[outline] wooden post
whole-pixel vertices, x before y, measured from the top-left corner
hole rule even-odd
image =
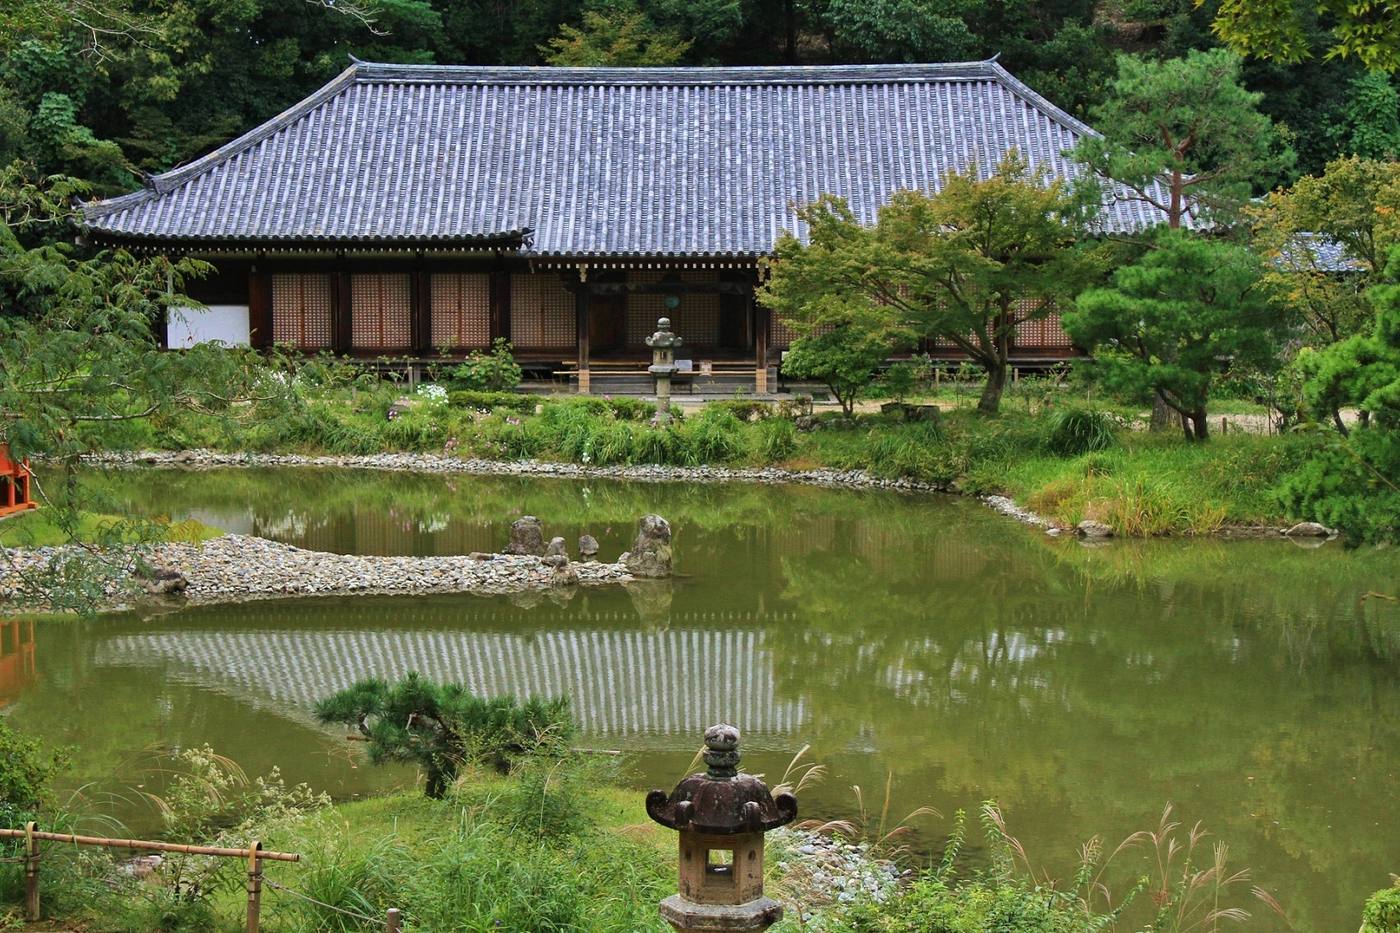
[[[262,879],[262,870],[260,862],[261,842],[254,840],[248,848],[247,891],[247,916],[246,929],[247,933],[258,933],[260,917],[260,898]]]
[[[490,274],[490,287],[489,294],[490,308],[489,341],[492,345],[497,338],[511,339],[511,273],[504,269],[494,269]]]
[[[249,308],[250,344],[255,348],[265,349],[271,347],[274,341],[271,275],[265,271],[259,271],[255,265],[249,274]]]
[[[25,823],[25,919],[32,922],[40,920],[39,873],[39,840],[34,836],[38,825],[32,821]]]
[[[333,295],[332,348],[336,354],[349,354],[353,348],[352,289],[351,275],[338,264],[336,270],[333,274]]]
[[[434,349],[432,341],[431,274],[416,265],[411,275],[411,329],[413,349],[418,354],[427,354]]]
[[[586,283],[580,281],[576,294],[576,321],[578,392],[582,394],[590,394],[589,360],[590,354],[589,331],[589,312],[590,290]]]
[[[400,933],[401,927],[401,911],[396,908],[392,908],[387,911],[385,929],[386,933]]]
[[[755,301],[752,288],[746,297],[753,329],[755,360],[755,393],[761,395],[769,392],[768,377],[769,310]]]

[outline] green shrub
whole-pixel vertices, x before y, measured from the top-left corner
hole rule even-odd
[[[697,415],[688,420],[678,431],[685,440],[687,462],[700,463],[716,463],[732,461],[743,453],[741,439],[743,425],[735,415],[723,407],[708,406]]]
[[[1400,933],[1400,881],[1395,886],[1376,892],[1367,900],[1364,908],[1360,933]]]
[[[654,404],[642,398],[629,396],[611,397],[605,396],[602,401],[608,411],[615,417],[622,420],[642,422],[651,420],[655,413],[655,408]],[[673,415],[679,410],[673,407],[672,411]]]
[[[1081,933],[1087,928],[1084,915],[1071,905],[1062,893],[1021,882],[988,880],[971,881],[954,887],[935,877],[923,877],[885,903],[866,902],[849,913],[835,929],[853,933],[986,933],[991,930],[1012,933]]]
[[[386,421],[381,429],[382,436],[390,449],[410,451],[422,451],[440,449],[448,438],[448,429],[445,420],[426,410],[413,410]]]
[[[482,391],[462,389],[449,392],[448,403],[451,407],[459,409],[469,409],[488,412],[505,410],[521,414],[533,414],[538,400],[531,396],[510,392]]]
[[[768,403],[754,400],[737,398],[720,400],[709,403],[707,407],[724,409],[743,422],[754,422],[766,420],[773,416],[773,407]]]
[[[497,338],[489,352],[472,351],[464,362],[451,370],[450,378],[457,389],[497,392],[518,388],[523,374],[522,369],[515,361],[510,342],[504,338]]]
[[[1053,409],[1045,419],[1047,445],[1052,452],[1066,456],[1075,456],[1109,449],[1117,444],[1118,420],[1110,413],[1095,409],[1072,407]]]
[[[755,427],[753,435],[753,452],[761,462],[770,463],[782,461],[792,456],[797,449],[797,432],[794,423],[789,419],[770,418],[761,422]]]
[[[0,822],[1,826],[16,827],[28,820],[36,818],[39,810],[50,803],[49,780],[66,765],[66,758],[62,753],[45,751],[38,742],[13,730],[4,719],[0,719]]]

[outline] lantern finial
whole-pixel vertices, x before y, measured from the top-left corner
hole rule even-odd
[[[737,775],[737,766],[741,757],[738,749],[740,734],[738,728],[725,724],[718,724],[707,729],[704,736],[705,749],[703,759],[708,767],[707,776],[716,780],[732,778]]]

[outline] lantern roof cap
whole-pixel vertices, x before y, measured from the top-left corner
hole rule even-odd
[[[669,795],[660,789],[649,792],[646,801],[647,812],[653,820],[672,829],[720,835],[768,831],[791,822],[797,816],[797,800],[791,793],[781,792],[774,796],[761,778],[738,771],[740,730],[723,723],[706,730],[704,758],[708,770],[685,777]]]

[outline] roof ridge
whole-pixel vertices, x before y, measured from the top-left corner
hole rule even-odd
[[[909,82],[996,77],[996,58],[964,62],[893,64],[788,65],[674,67],[586,67],[401,64],[354,60],[355,80],[360,83],[392,82],[472,84],[705,86],[740,85],[798,85],[833,83],[848,84]]]

